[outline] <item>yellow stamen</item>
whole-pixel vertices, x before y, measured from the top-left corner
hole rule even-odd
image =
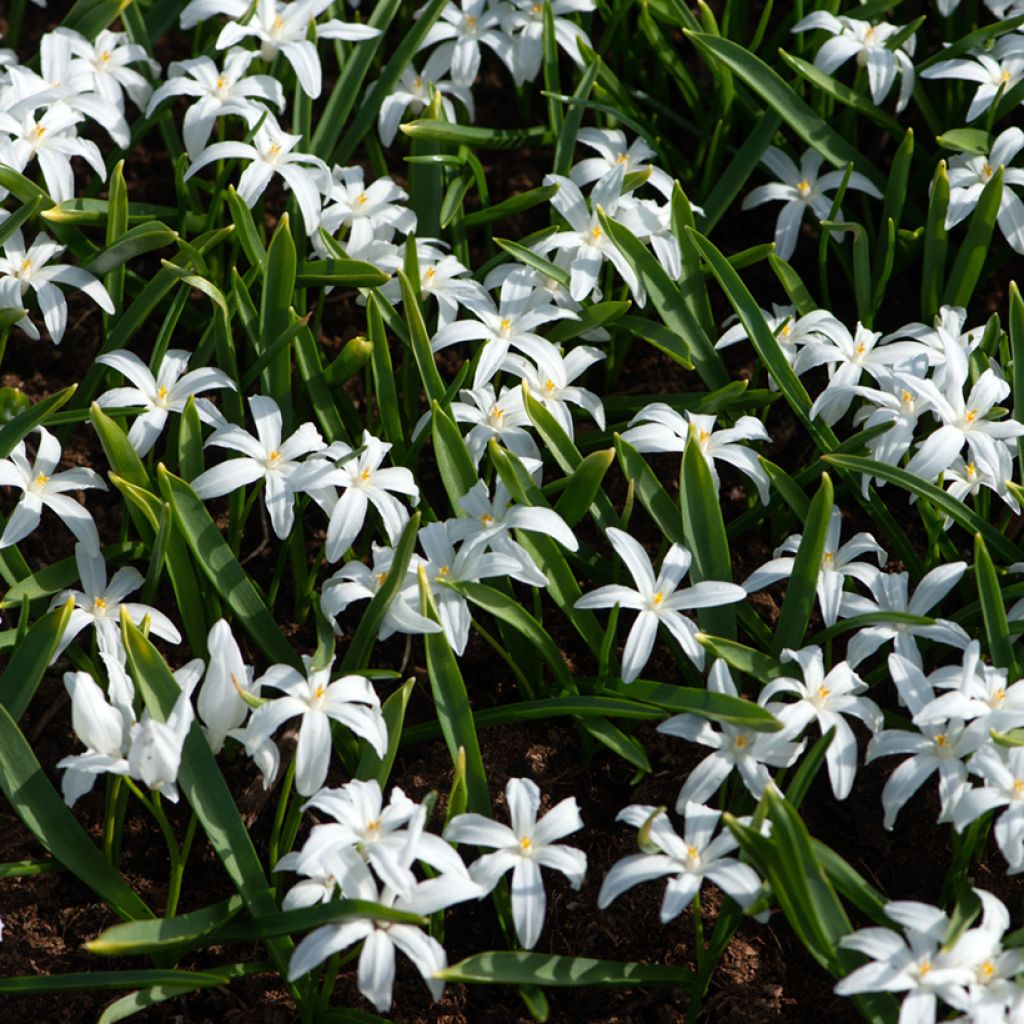
[[[27,258],[23,258],[21,265],[21,272],[26,272],[30,270],[32,265],[31,260]]]
[[[811,186],[807,178],[805,178],[798,183],[796,187],[801,196],[807,196],[811,191]]]
[[[445,566],[440,567],[437,574],[438,577],[444,577],[446,578],[450,576],[450,567],[447,565],[443,565]]]
[[[835,553],[831,551],[825,551],[823,554],[823,563],[829,566],[833,565]]]
[[[993,706],[999,705],[1004,701],[1006,694],[1004,688],[999,688],[995,693],[991,702]]]
[[[503,409],[497,404],[495,404],[490,411],[489,415],[491,419],[502,421],[504,414]]]
[[[284,22],[282,16],[280,14],[276,15],[272,24],[272,30],[276,31],[280,30],[283,26]]]
[[[710,437],[710,432],[704,429],[700,429],[698,432],[697,437],[699,443],[702,444],[706,443]]]
[[[546,390],[550,393],[556,389],[556,383],[550,378],[546,380],[545,385]]]
[[[622,152],[617,155],[616,159],[617,163],[622,164],[627,164],[629,161],[628,153]]]
[[[901,402],[905,405],[912,405],[914,400],[914,396],[906,389],[901,389]]]
[[[465,25],[467,30],[471,31],[475,30],[477,23],[477,17],[467,15],[465,18]]]
[[[817,694],[820,700],[825,700],[829,696],[830,690],[823,685],[818,688]]]
[[[938,734],[934,739],[935,745],[940,748],[945,748],[948,742],[948,737],[944,734]]]
[[[594,241],[597,241],[601,239],[603,235],[603,232],[600,226],[594,226],[591,231],[591,236]]]
[[[107,603],[104,598],[100,597],[95,599],[94,604],[94,610],[104,611],[107,607]]]
[[[367,200],[365,193],[361,193],[356,200],[356,205],[360,207],[366,204]]]
[[[322,685],[318,685],[314,691],[313,695],[314,699],[318,700],[323,698],[327,689]]]
[[[33,133],[37,139],[42,137],[46,132],[46,127],[38,123],[34,126]]]
[[[986,960],[979,966],[979,973],[984,979],[989,979],[995,974],[995,965],[992,960]]]
[[[493,524],[495,518],[489,514],[485,513],[480,518],[481,522],[486,526]]]
[[[381,829],[381,821],[378,819],[373,819],[366,825],[366,831],[370,833],[378,833]]]
[[[700,855],[700,851],[696,847],[692,845],[687,845],[687,854],[690,859],[694,861],[698,860]]]
[[[372,474],[370,468],[365,468],[360,474],[360,480],[365,483],[370,480]]]
[[[978,415],[977,410],[973,409],[968,410],[965,416],[965,420],[968,424],[972,423],[976,420]]]
[[[977,476],[976,464],[972,462],[966,465],[966,474],[968,478],[973,479]]]
[[[857,355],[863,355],[866,350],[865,346],[863,341],[856,346],[855,351]]]
[[[1001,71],[1000,78],[1000,83],[1008,83],[1011,79],[1011,75],[1009,71],[1005,69]]]
[[[280,155],[281,151],[281,146],[276,143],[272,143],[269,149],[269,154],[270,158],[275,159]]]
[[[500,329],[501,333],[505,334],[510,331],[511,323],[510,318],[505,317],[500,322]]]
[[[987,161],[983,163],[982,170],[982,177],[986,180],[990,179],[993,173],[993,169]]]
[[[1013,783],[1013,796],[1018,798],[1024,795],[1024,780],[1020,779],[1015,779]]]
[[[42,487],[49,481],[49,477],[43,473],[39,473],[34,482],[37,487]]]
[[[532,840],[528,837],[524,837],[518,841],[520,846],[524,851],[530,850],[532,846]]]
[[[746,735],[741,735],[735,738],[735,744],[736,748],[740,749],[744,749],[748,743],[748,739]]]
[[[157,396],[159,401],[163,401],[167,398],[169,391],[166,385],[160,385],[157,391]]]
[[[918,974],[922,977],[926,976],[932,969],[932,964],[926,959],[918,968]]]
[[[275,464],[280,461],[281,456],[279,451],[275,449],[270,451],[267,458],[268,463]]]
[[[219,91],[223,90],[227,88],[227,81],[226,76],[222,74],[217,79],[215,85],[216,89]]]
[[[664,596],[663,592],[656,592],[652,597],[652,603],[655,607],[659,607],[663,604],[664,600]]]
[[[380,571],[375,574],[375,578],[379,587],[386,581],[388,575],[388,571]]]
[[[433,267],[429,267],[426,271],[424,275],[425,281],[432,281],[436,274],[436,269]]]

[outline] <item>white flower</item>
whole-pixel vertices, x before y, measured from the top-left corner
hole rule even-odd
[[[635,680],[649,659],[659,624],[664,625],[699,669],[704,665],[704,651],[696,639],[697,627],[681,611],[731,604],[746,598],[746,590],[736,584],[707,580],[677,592],[678,585],[689,569],[692,559],[690,551],[674,543],[664,557],[659,575],[655,578],[651,561],[639,543],[626,532],[613,527],[607,530],[608,539],[634,579],[636,589],[614,584],[601,587],[577,600],[574,607],[586,609],[618,606],[639,612],[628,636],[622,658],[622,679],[626,684]]]
[[[576,140],[596,151],[598,156],[582,159],[571,168],[569,177],[576,185],[583,187],[611,173],[621,164],[626,175],[649,170],[648,182],[667,200],[672,198],[673,182],[671,176],[662,169],[649,163],[656,153],[641,136],[627,146],[625,133],[619,130],[584,127],[577,133]]]
[[[842,526],[842,516],[837,506],[833,506],[815,590],[825,626],[833,626],[838,618],[845,579],[849,575],[868,587],[880,570],[866,562],[856,560],[857,556],[867,553],[875,554],[880,565],[885,564],[886,554],[870,534],[863,532],[857,534],[843,545],[839,544]],[[797,552],[803,535],[791,535],[775,550],[773,559],[753,572],[742,585],[749,592],[757,591],[791,575],[795,561],[795,556],[782,556],[783,552]]]
[[[450,55],[439,49],[430,55],[420,72],[411,65],[404,69],[398,81],[389,95],[384,98],[378,114],[378,131],[382,145],[391,146],[402,118],[407,112],[416,117],[429,104],[435,91],[441,94],[441,106],[447,120],[454,122],[456,118],[455,108],[449,96],[453,96],[461,102],[468,112],[470,121],[473,120],[474,107],[472,94],[469,88],[452,81],[444,81],[442,77],[448,69]]]
[[[598,218],[598,210],[602,209],[608,217],[614,219],[620,202],[623,177],[623,165],[618,165],[614,170],[600,179],[591,192],[589,209],[577,185],[568,178],[550,173],[543,180],[544,185],[556,184],[560,188],[550,202],[569,224],[569,231],[558,231],[540,240],[534,247],[541,255],[556,250],[570,257],[570,292],[573,300],[579,302],[591,295],[599,297],[598,278],[603,261],[609,260],[629,287],[638,304],[643,305],[645,298],[639,282],[630,264],[622,255],[612,240],[606,237]]]
[[[883,22],[873,25],[869,22],[845,16],[837,17],[825,11],[815,11],[794,25],[792,31],[799,32],[820,29],[832,33],[833,38],[826,41],[816,54],[814,65],[829,76],[851,57],[855,57],[858,67],[866,67],[872,100],[876,104],[881,104],[899,75],[901,83],[895,111],[900,112],[906,107],[914,88],[914,69],[910,57],[914,52],[916,38],[912,35],[897,47],[890,47],[887,42],[904,28]]]
[[[973,121],[988,109],[999,95],[1004,95],[1014,88],[1024,75],[1024,38],[1016,34],[1008,34],[998,38],[989,53],[975,52],[965,57],[937,62],[921,72],[921,77],[931,79],[957,79],[979,83],[966,114],[967,123]]]
[[[249,400],[250,409],[255,421],[257,436],[253,437],[241,428],[230,424],[214,432],[206,441],[206,445],[225,448],[241,452],[243,457],[229,460],[202,473],[192,481],[191,487],[202,500],[226,494],[262,479],[264,483],[264,500],[275,533],[282,541],[290,533],[294,518],[293,490],[289,485],[289,478],[298,466],[300,456],[321,451],[326,447],[316,427],[310,422],[304,423],[285,441],[281,441],[282,419],[279,407],[273,399],[265,396],[252,396]]]
[[[475,582],[487,577],[507,577],[515,573],[519,566],[518,560],[506,554],[483,552],[480,546],[464,542],[457,552],[451,542],[449,524],[435,521],[421,529],[418,538],[427,559],[421,563],[436,604],[441,624],[450,645],[457,655],[463,655],[468,640],[471,621],[471,616],[467,601],[458,591],[444,585],[445,581],[460,582]]]
[[[474,424],[465,439],[466,446],[476,467],[492,437],[520,458],[540,459],[540,453],[532,436],[528,431],[531,422],[525,410],[523,392],[519,387],[506,387],[498,397],[492,385],[486,384],[477,388],[460,390],[459,394],[462,401],[451,402],[451,414],[457,422],[464,422]]]
[[[26,250],[21,229],[13,231],[4,245],[4,256],[0,258],[0,297],[8,298],[3,286],[11,288],[11,295],[18,301],[31,288],[35,293],[47,329],[54,343],[59,345],[65,329],[67,318],[67,304],[58,284],[66,285],[85,293],[106,313],[111,314],[115,312],[113,303],[103,284],[91,274],[79,268],[65,264],[45,265],[64,251],[65,247],[54,242],[44,233],[37,235],[31,246]],[[34,340],[39,338],[38,331],[28,318],[24,317],[17,325]],[[8,301],[3,305],[14,305]]]
[[[742,209],[747,210],[768,201],[781,201],[785,204],[779,213],[775,230],[775,253],[782,259],[789,260],[795,249],[800,227],[805,212],[809,207],[820,221],[829,218],[833,200],[825,194],[839,187],[845,176],[845,171],[834,170],[818,176],[824,158],[811,147],[802,155],[799,170],[790,157],[774,146],[768,146],[760,161],[780,180],[754,188],[743,200]],[[848,188],[857,189],[875,198],[881,198],[881,194],[869,180],[857,171],[850,173]],[[843,217],[841,210],[836,219],[841,221]]]
[[[464,87],[471,87],[478,74],[481,59],[480,44],[485,44],[513,71],[513,44],[508,35],[500,29],[499,11],[485,9],[492,4],[487,0],[461,0],[461,7],[452,0],[442,10],[440,16],[429,29],[419,48],[425,48],[441,43],[434,55],[445,62],[440,66],[450,70],[453,82]]]
[[[554,320],[579,318],[575,313],[547,302],[545,296],[539,296],[527,276],[513,273],[502,284],[499,305],[496,309],[488,296],[484,295],[479,300],[467,297],[465,304],[478,319],[455,321],[440,327],[431,340],[431,350],[436,352],[452,345],[471,340],[480,340],[485,343],[479,355],[473,380],[473,387],[480,387],[493,377],[512,348],[523,352],[539,364],[548,365],[554,345],[536,333],[539,327]]]
[[[334,465],[329,459],[321,458],[308,462],[292,481],[295,491],[308,491],[330,516],[326,540],[326,558],[332,562],[338,561],[353,543],[365,521],[369,506],[373,505],[381,517],[390,543],[396,543],[409,516],[407,511],[392,492],[408,496],[414,504],[419,500],[419,490],[410,471],[403,467],[380,467],[391,446],[364,430],[361,453],[340,465]],[[334,487],[343,488],[340,498],[335,496]],[[351,451],[341,451],[348,446],[339,446],[340,454],[351,455]]]
[[[504,22],[506,31],[513,37],[514,49],[512,68],[515,85],[520,86],[527,81],[533,81],[540,71],[543,54],[544,5],[534,0],[512,0],[505,8]],[[553,16],[555,42],[581,68],[583,63],[578,44],[581,42],[589,48],[591,44],[589,37],[568,15],[595,11],[595,0],[548,0]]]
[[[249,712],[243,693],[259,697],[259,687],[254,685],[252,668],[244,663],[237,643],[226,620],[220,618],[209,630],[207,641],[209,660],[197,701],[197,710],[206,730],[206,737],[212,752],[216,754],[220,752],[227,736],[242,726]]]
[[[510,492],[501,481],[496,480],[493,499],[488,497],[488,486],[479,480],[470,491],[459,499],[459,505],[465,516],[448,522],[448,534],[453,543],[462,541],[508,555],[518,563],[518,569],[509,575],[532,586],[547,587],[548,579],[523,547],[509,535],[512,529],[534,532],[547,535],[571,551],[576,551],[579,545],[575,533],[554,509],[532,506],[512,505]]]
[[[924,617],[962,579],[967,563],[960,561],[937,567],[920,580],[913,597],[909,597],[909,573],[879,573],[866,582],[874,600],[852,593],[842,593],[839,614],[844,618],[868,614],[898,613]],[[894,650],[918,666],[923,665],[916,640],[920,637],[955,647],[967,646],[970,638],[960,626],[947,620],[937,619],[928,624],[914,624],[897,621],[888,624],[883,621],[860,628],[850,641],[847,650],[847,662],[854,668],[889,640],[894,640]]]
[[[257,0],[255,9],[245,25],[233,20],[222,29],[216,43],[218,50],[233,46],[248,36],[254,36],[260,42],[260,55],[265,62],[272,62],[280,53],[290,64],[303,91],[314,99],[320,95],[322,71],[316,45],[307,39],[309,25],[331,5],[332,0],[298,0],[292,3],[282,3],[277,0]],[[337,20],[332,20],[316,27],[317,37],[342,39],[355,42],[379,36],[379,30],[368,26],[348,24]]]
[[[271,115],[267,114],[263,123],[256,133],[252,144],[235,141],[217,142],[205,148],[198,154],[185,175],[185,181],[211,162],[232,158],[250,161],[238,180],[237,194],[251,208],[266,189],[272,177],[278,173],[294,194],[300,209],[307,233],[311,234],[317,227],[321,205],[321,194],[328,190],[330,179],[328,169],[322,160],[314,155],[293,150],[302,140],[301,136],[288,134],[281,129]]]
[[[685,412],[681,414],[664,403],[656,402],[647,405],[630,420],[629,428],[620,436],[639,452],[684,452],[688,438],[693,438],[707,465],[716,491],[721,487],[715,461],[719,459],[735,467],[754,483],[763,504],[768,505],[769,479],[754,450],[734,442],[743,440],[771,441],[770,437],[761,421],[751,416],[741,416],[733,427],[715,431],[716,416]]]
[[[660,913],[661,923],[668,923],[689,907],[706,877],[745,908],[753,903],[761,886],[761,880],[751,867],[725,855],[736,849],[738,842],[727,830],[712,838],[722,813],[702,804],[690,802],[685,808],[684,836],[680,837],[673,828],[664,809],[646,805],[631,805],[623,809],[616,817],[640,830],[647,844],[659,852],[634,854],[617,862],[607,874],[598,897],[598,907],[603,910],[622,893],[640,883],[670,875]]]
[[[803,753],[805,742],[795,743],[784,733],[757,732],[724,722],[717,733],[708,720],[693,714],[677,714],[658,725],[657,731],[713,748],[712,752],[691,771],[678,795],[675,810],[683,814],[688,803],[704,803],[734,771],[738,771],[745,787],[758,800],[771,780],[767,767],[788,767]],[[725,661],[717,659],[711,669],[708,680],[708,691],[740,697]]]
[[[75,545],[75,560],[83,590],[68,589],[55,596],[51,604],[51,609],[64,605],[70,596],[76,602],[63,635],[58,643],[55,659],[82,630],[91,625],[95,629],[100,647],[111,653],[118,651],[121,644],[121,608],[126,610],[132,622],[139,626],[148,615],[151,633],[171,643],[180,643],[181,637],[171,620],[157,608],[134,602],[125,602],[123,599],[143,585],[144,579],[138,570],[129,566],[119,569],[108,583],[106,563],[99,550],[81,542]]]
[[[950,159],[948,171],[950,194],[945,223],[947,230],[964,220],[976,206],[983,190],[999,167],[1004,167],[1003,186],[997,218],[997,222],[1008,244],[1018,253],[1024,254],[1024,203],[1010,186],[1024,185],[1024,170],[1007,166],[1024,146],[1024,131],[1017,127],[1010,127],[1001,132],[995,139],[988,155],[958,154]]]
[[[311,932],[296,946],[289,963],[288,979],[293,981],[310,971],[333,954],[358,942],[363,942],[358,964],[359,991],[381,1012],[390,1009],[395,971],[395,950],[400,950],[412,961],[436,1001],[441,998],[445,984],[434,976],[447,965],[447,957],[440,943],[416,926],[377,919],[367,915],[352,917],[341,923],[323,926]],[[407,895],[400,895],[388,887],[379,890],[368,867],[354,848],[347,847],[336,850],[340,885],[346,897],[375,903],[416,914],[429,915],[458,902],[481,897],[481,889],[463,874],[442,874],[419,883]]]
[[[574,438],[574,427],[569,405],[577,405],[590,414],[599,428],[604,430],[605,420],[603,405],[598,395],[572,383],[596,362],[606,358],[606,354],[590,346],[578,345],[563,357],[555,350],[550,351],[542,362],[537,365],[514,353],[507,354],[500,368],[521,378],[524,387],[547,409],[569,437]]]
[[[64,106],[53,106],[38,119],[29,112],[18,119],[0,112],[0,132],[6,132],[10,137],[0,142],[0,160],[22,173],[33,159],[37,160],[51,198],[58,204],[74,197],[74,177],[72,157],[82,158],[102,180],[106,180],[106,169],[101,152],[94,142],[77,137],[75,126],[85,119],[81,115]]]
[[[96,472],[87,468],[77,468],[55,473],[61,457],[61,448],[56,438],[43,427],[38,427],[39,438],[35,460],[28,462],[24,441],[19,442],[12,451],[9,459],[0,460],[0,486],[13,486],[22,490],[23,494],[7,522],[0,540],[0,549],[17,543],[33,532],[40,522],[43,506],[48,507],[63,521],[80,542],[98,552],[99,538],[94,519],[83,506],[68,496],[67,492],[89,488],[108,489]]]
[[[408,798],[399,787],[394,787],[387,806],[383,806],[383,795],[378,781],[353,780],[339,788],[318,790],[303,806],[303,810],[314,809],[333,818],[333,822],[314,825],[300,855],[289,854],[278,863],[274,871],[297,869],[291,865],[322,862],[341,847],[354,847],[386,886],[405,896],[413,891],[417,881],[410,867],[410,861],[422,861],[439,873],[462,876],[468,881],[469,875],[461,859],[452,847],[439,836],[423,831],[418,822],[425,809]],[[289,892],[284,905],[300,905]]]
[[[346,244],[351,254],[360,253],[376,238],[389,240],[396,230],[406,235],[416,229],[416,214],[403,203],[409,195],[389,177],[382,177],[365,186],[363,168],[355,167],[334,167],[319,225],[333,236],[343,225],[348,224],[348,236]]]
[[[1010,875],[1024,872],[1024,747],[1005,748],[991,743],[980,748],[973,756],[968,766],[971,774],[982,778],[982,786],[969,789],[962,794],[953,812],[953,823],[958,832],[983,815],[998,808],[1005,808],[996,819],[993,831],[1000,850],[1007,861]]]
[[[917,322],[908,324],[880,340],[884,345],[894,339],[908,338],[920,342],[929,349],[929,366],[932,371],[931,377],[941,389],[946,370],[945,347],[949,342],[961,346],[968,358],[980,344],[984,333],[984,327],[979,327],[964,331],[964,325],[967,319],[967,312],[964,308],[943,305],[934,319],[932,326]]]
[[[164,100],[179,95],[197,97],[185,112],[182,133],[188,155],[193,161],[204,148],[219,117],[234,115],[242,116],[250,128],[254,127],[270,106],[281,110],[284,106],[283,90],[279,82],[269,75],[245,75],[256,53],[235,48],[226,54],[222,71],[211,58],[206,56],[171,63],[167,81],[154,91],[147,107],[146,116],[150,117]]]
[[[537,821],[541,798],[540,790],[531,779],[510,778],[506,786],[506,797],[511,827],[503,825],[479,814],[472,813],[457,815],[447,825],[443,837],[450,841],[494,848],[495,852],[483,855],[470,866],[470,877],[489,893],[507,871],[512,870],[511,895],[512,913],[518,940],[524,949],[533,949],[542,931],[546,910],[546,896],[540,867],[554,868],[566,876],[575,890],[581,887],[586,870],[587,859],[583,851],[554,842],[581,829],[583,824],[575,797],[565,798]]]
[[[942,425],[923,441],[907,465],[907,471],[928,480],[933,480],[950,466],[966,444],[973,459],[985,460],[988,465],[996,464],[995,447],[1024,434],[1024,425],[1008,419],[997,421],[987,418],[993,407],[1009,395],[1011,386],[990,368],[978,377],[965,399],[963,389],[969,378],[968,357],[956,343],[946,345],[946,373],[942,390],[932,381],[899,375],[906,389],[926,399],[933,413]]]
[[[142,64],[154,77],[160,74],[160,65],[148,56],[143,46],[129,42],[127,33],[102,30],[92,42],[76,32],[70,32],[66,29],[55,30],[67,36],[72,54],[91,69],[93,87],[100,96],[122,109],[124,105],[123,93],[127,94],[138,108],[144,107],[151,93],[150,83],[129,64]]]
[[[304,656],[305,677],[289,665],[273,665],[258,681],[260,687],[269,686],[284,691],[286,695],[269,701],[254,711],[247,730],[248,739],[254,744],[268,738],[286,721],[297,716],[302,718],[296,750],[295,784],[299,795],[310,796],[320,788],[326,779],[331,750],[331,719],[366,741],[379,757],[383,757],[387,746],[387,731],[378,696],[367,679],[358,675],[345,675],[331,682],[331,665],[313,670],[309,656]]]
[[[321,610],[328,619],[333,619],[342,614],[352,602],[372,599],[388,578],[394,557],[394,550],[372,544],[372,568],[357,560],[346,563],[324,582],[321,594]],[[419,556],[414,554],[406,571],[405,579],[387,607],[378,632],[378,639],[384,640],[396,632],[415,635],[442,632],[442,626],[418,612],[419,603],[417,567],[420,563]]]
[[[875,702],[864,696],[868,687],[846,662],[837,663],[826,675],[821,647],[812,646],[796,651],[787,649],[782,652],[781,660],[796,662],[801,669],[802,680],[790,677],[777,678],[766,685],[759,696],[759,702],[777,716],[791,736],[799,736],[810,723],[816,721],[823,734],[834,728],[835,734],[825,754],[833,794],[838,801],[849,796],[857,770],[857,744],[853,731],[844,716],[851,715],[862,720],[874,734],[882,727],[882,714]],[[793,703],[773,704],[772,699],[779,695],[791,695],[798,699]]]
[[[885,906],[885,915],[903,929],[905,939],[892,929],[881,927],[869,927],[844,936],[839,941],[840,946],[864,954],[870,962],[854,970],[836,985],[834,991],[839,995],[845,996],[868,992],[906,992],[900,1012],[902,1024],[934,1024],[938,997],[945,998],[954,987],[969,984],[973,978],[973,970],[956,963],[951,954],[942,950],[950,925],[949,917],[934,906],[912,901],[893,901]]]
[[[148,410],[134,420],[127,438],[139,455],[146,456],[164,429],[169,412],[182,413],[190,396],[216,388],[238,389],[227,373],[213,367],[205,367],[185,373],[192,354],[183,350],[171,349],[165,352],[155,375],[138,356],[126,350],[119,350],[99,355],[95,361],[118,371],[135,386],[114,388],[99,397],[96,402],[102,407],[144,405]]]
[[[487,302],[483,287],[471,277],[469,269],[456,258],[443,250],[442,243],[436,240],[406,239],[397,254],[400,259],[397,265],[401,266],[404,261],[406,245],[415,244],[420,276],[420,291],[424,301],[431,296],[437,301],[438,327],[442,327],[455,319],[459,308],[474,303],[478,306]],[[398,277],[393,277],[386,284],[380,287],[380,293],[395,305],[399,304],[403,297]]]

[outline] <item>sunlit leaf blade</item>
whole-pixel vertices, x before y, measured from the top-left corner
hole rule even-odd
[[[614,986],[665,986],[687,988],[692,984],[693,972],[676,966],[611,961],[516,951],[499,951],[476,954],[438,972],[435,976],[446,981],[476,984],[495,984],[538,985],[544,987]]]
[[[74,599],[70,597],[63,605],[49,612],[34,623],[22,641],[17,644],[8,664],[0,678],[0,702],[7,710],[14,722],[19,721],[32,699],[46,670],[51,663],[68,624],[74,605]]]
[[[85,944],[85,948],[92,954],[105,956],[134,956],[199,945],[205,939],[214,934],[236,915],[245,906],[241,896],[236,895],[218,903],[177,917],[117,924],[107,928],[96,937]]]

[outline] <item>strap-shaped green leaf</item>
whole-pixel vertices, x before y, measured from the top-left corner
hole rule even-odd
[[[29,830],[49,852],[123,918],[130,919],[153,917],[150,909],[104,857],[52,786],[28,743],[5,706],[0,705],[0,790]],[[5,982],[0,979],[0,992]]]
[[[202,502],[188,484],[161,465],[158,469],[158,480],[161,493],[174,512],[175,523],[198,565],[264,654],[273,662],[288,664],[299,670],[301,662],[293,648],[280,631],[276,620],[217,528]]]
[[[689,970],[668,965],[621,962],[516,951],[497,951],[476,954],[438,972],[435,976],[447,982],[482,984],[538,985],[543,987],[628,986],[663,986],[687,988],[692,984],[693,974]]]

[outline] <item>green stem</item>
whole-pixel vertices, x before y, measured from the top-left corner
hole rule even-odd
[[[197,823],[197,816],[193,810],[189,820],[177,863],[173,865],[169,885],[166,912],[166,916],[170,917],[175,915],[180,897],[184,870],[195,834]]]
[[[696,953],[695,953],[698,970],[705,952],[704,935],[700,893],[698,892],[694,897],[692,905],[693,909]]]
[[[272,871],[279,859],[279,853],[282,829],[289,800],[292,791],[295,773],[295,759],[293,755],[286,772],[275,813],[270,840],[268,867]]]
[[[154,792],[150,799],[129,776],[123,776],[125,783],[155,819],[163,835],[168,851],[170,866],[170,877],[166,917],[173,917],[178,895],[174,890],[176,876],[180,874],[181,853],[171,824],[162,808],[159,794]],[[180,879],[178,885],[180,890]]]

